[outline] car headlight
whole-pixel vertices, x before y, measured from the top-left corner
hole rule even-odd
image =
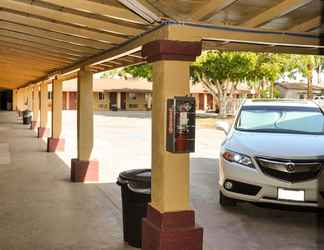
[[[252,161],[250,157],[242,154],[237,153],[232,151],[226,150],[223,154],[223,158],[228,161],[237,163],[251,168],[255,168]]]

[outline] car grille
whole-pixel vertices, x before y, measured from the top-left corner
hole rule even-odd
[[[258,164],[263,173],[269,176],[282,180],[290,182],[299,182],[314,179],[318,176],[323,166],[323,161],[305,160],[288,160],[278,159],[260,158],[256,158]]]

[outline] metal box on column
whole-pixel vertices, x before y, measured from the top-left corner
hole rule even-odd
[[[167,151],[173,153],[189,153],[195,151],[195,98],[187,96],[177,96],[167,100],[167,115],[166,148]]]

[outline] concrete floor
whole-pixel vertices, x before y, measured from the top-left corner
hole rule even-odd
[[[46,145],[43,141],[35,137],[35,133],[23,125],[16,124],[15,116],[6,112],[0,112],[0,224],[0,250],[21,250],[28,249],[33,250],[62,249],[85,250],[91,249],[95,250],[104,249],[124,250],[133,248],[127,247],[122,241],[122,219],[120,210],[101,189],[99,184],[73,184],[68,181],[69,175],[69,167],[55,154],[50,154],[45,152]]]
[[[22,125],[17,125],[14,115],[7,113],[0,113],[0,191],[0,250],[23,249],[133,249],[125,246],[122,240],[120,192],[118,186],[114,184],[116,177],[122,169],[150,167],[150,120],[149,113],[99,113],[95,115],[95,139],[94,156],[100,160],[102,184],[73,184],[68,181],[69,173],[69,161],[75,155],[76,135],[76,112],[66,111],[64,115],[63,122],[64,126],[63,135],[67,142],[66,152],[58,155],[45,153],[45,142],[34,137],[34,133]],[[220,144],[224,137],[221,133],[213,129],[197,128],[197,150],[191,157],[191,206],[196,210],[197,222],[204,227],[204,250],[317,250],[324,249],[324,217],[310,210],[289,210],[261,207],[246,203],[241,203],[236,207],[228,209],[221,208],[218,203],[217,170],[217,157]]]

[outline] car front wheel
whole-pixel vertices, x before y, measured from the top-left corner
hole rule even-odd
[[[219,201],[221,206],[226,207],[235,206],[237,203],[238,202],[234,199],[224,196],[222,192],[220,190],[219,195],[220,195],[219,197]]]

